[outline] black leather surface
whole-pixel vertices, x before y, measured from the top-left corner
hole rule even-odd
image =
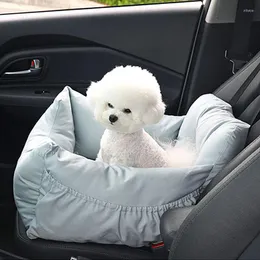
[[[232,99],[236,93],[241,93],[236,102],[232,104],[234,114],[252,125],[248,136],[247,147],[222,170],[212,181],[204,191],[198,204],[189,214],[175,235],[170,251],[169,259],[235,259],[249,257],[260,258],[260,251],[256,249],[260,245],[258,237],[260,230],[259,220],[260,218],[260,176],[259,172],[260,166],[260,128],[259,113],[260,75],[259,70],[249,81],[248,78],[260,62],[260,53],[258,53],[254,59],[228,81],[221,86],[215,93],[219,97],[224,100],[231,103]],[[242,92],[238,89],[243,85],[247,87]]]
[[[165,213],[163,215],[161,219],[160,228],[162,239],[165,245],[166,249],[170,249],[173,240],[174,240],[178,230],[185,219],[189,214],[195,206],[191,206],[191,207],[178,208],[169,210]]]
[[[80,256],[89,258],[94,260],[97,259],[140,259],[138,260],[147,259],[158,259],[158,256],[154,257],[153,254],[149,248],[131,248],[126,246],[112,245],[106,245],[91,243],[79,244],[81,243],[69,243],[39,239],[33,240],[28,239],[26,234],[26,230],[21,219],[17,213],[16,223],[16,227],[15,236],[17,244],[18,249],[25,255],[30,259],[48,259],[52,260],[57,259],[69,259],[73,256],[75,257]]]
[[[247,147],[235,158],[214,178],[204,191],[201,197],[202,198],[226,176],[242,162],[253,152],[260,146],[260,141],[259,139],[253,142],[260,134],[260,107],[259,109],[260,101],[259,97],[260,91],[260,71],[255,76],[249,83],[248,81],[247,87],[241,95],[233,106],[233,113],[237,115],[240,119],[250,124],[251,126],[249,131],[247,143],[246,142]],[[229,103],[237,92],[239,91],[239,89],[248,78],[254,69],[259,65],[260,61],[260,51],[252,60],[237,73],[221,86],[214,94],[223,100]]]
[[[245,250],[239,258],[239,260],[254,260],[259,259],[260,253],[260,233],[259,233],[252,242]]]
[[[250,132],[249,132],[247,140],[247,145],[254,141],[259,135],[260,129],[260,120],[259,120],[252,126],[251,127]]]
[[[260,61],[260,51],[252,60],[237,73],[227,81],[218,88],[214,93],[217,96],[223,100],[229,103],[236,94],[243,84],[247,79],[255,68],[259,65]],[[260,79],[260,73],[258,72],[254,78],[249,82],[248,81],[247,86],[238,99],[234,104],[232,104],[233,108],[233,112],[238,118],[242,113],[254,100],[259,95],[260,91],[260,85],[259,87]]]
[[[245,190],[250,186],[244,187],[242,182],[231,176],[238,176],[245,165],[249,165],[253,168],[254,173],[245,168],[242,172],[244,177],[249,185],[256,187],[252,182],[258,180],[253,180],[250,174],[257,174],[257,167],[251,166],[249,158],[254,154],[258,154],[260,145],[260,123],[259,119],[260,115],[260,111],[259,107],[260,103],[260,73],[258,69],[260,61],[260,53],[258,53],[250,62],[235,75],[221,86],[214,94],[227,102],[232,104],[234,114],[244,121],[251,125],[247,142],[248,146],[229,163],[211,182],[201,195],[200,199],[202,199],[194,209],[172,210],[165,213],[161,223],[161,231],[163,239],[167,247],[172,242],[170,258],[173,259],[226,259],[239,257],[239,252],[243,251],[248,244],[254,239],[255,233],[260,228],[253,223],[247,212],[254,211],[254,206],[252,194],[248,194],[244,197],[239,190]],[[241,243],[236,243],[234,238],[243,237],[242,230],[245,235]],[[256,155],[254,164],[260,164],[260,160]],[[253,230],[247,230],[246,226],[250,226],[249,221]],[[239,219],[242,219],[241,223],[242,227],[239,226]],[[203,240],[200,235],[201,231],[204,235]],[[228,249],[233,243],[233,248],[229,251]],[[222,200],[215,200],[218,195]],[[229,183],[231,188],[224,187]],[[257,193],[257,189],[249,191]],[[205,215],[200,216],[201,212],[205,212]],[[257,209],[254,213],[260,215]],[[236,215],[232,208],[237,210]],[[236,95],[235,104],[234,101],[234,95]],[[244,163],[249,160],[247,164]],[[260,191],[258,195],[260,197]]]
[[[24,258],[20,256],[13,254],[4,250],[0,249],[0,260],[12,260],[10,259],[15,260],[30,260],[25,258]]]
[[[260,147],[260,137],[259,137],[251,143],[240,153],[213,179],[205,189],[201,195],[201,199],[205,196],[206,196],[209,191],[211,190],[222,180],[231,172],[237,167],[257,149]],[[260,127],[259,125],[258,132],[258,136],[260,131]]]
[[[243,121],[249,123],[251,125],[255,124],[255,122],[259,120],[260,114],[260,96],[258,95],[249,105],[242,113],[239,118]]]
[[[249,245],[258,234],[260,230],[259,220],[260,218],[260,193],[259,189],[260,185],[260,176],[259,172],[260,166],[260,147],[255,151],[241,164],[237,167],[201,200],[196,207],[185,220],[178,233],[171,247],[169,259],[237,259]]]

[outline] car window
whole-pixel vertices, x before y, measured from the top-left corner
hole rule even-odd
[[[178,2],[182,2],[193,1],[191,0],[0,0],[0,13],[11,13],[28,12],[45,11],[56,10],[71,9],[100,7],[119,6],[133,5],[150,4],[169,3]]]

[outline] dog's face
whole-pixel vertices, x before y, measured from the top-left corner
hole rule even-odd
[[[131,98],[126,99],[124,95],[111,92],[106,94],[107,98],[103,100],[103,102],[96,105],[95,118],[108,129],[116,131],[125,133],[129,133],[134,132],[142,128],[146,124],[142,120],[143,107],[137,104],[137,100],[131,100]],[[111,96],[115,93],[115,97]]]
[[[160,88],[156,80],[151,73],[138,67],[125,66],[127,67],[117,67],[105,75],[102,80],[96,83],[92,83],[87,92],[87,99],[94,112],[95,118],[98,121],[108,129],[124,133],[131,133],[139,130],[145,126],[145,125],[157,123],[162,117],[165,111],[165,105],[162,101],[161,97]]]
[[[130,107],[130,104],[128,105],[123,106],[123,104],[119,104],[115,102],[108,100],[108,101],[104,103],[103,110],[102,109],[102,108],[98,110],[100,114],[97,114],[96,119],[106,127],[106,128],[120,132],[124,132],[126,133],[133,132],[142,128],[143,127],[143,123],[141,122],[137,112],[133,107],[133,103]]]

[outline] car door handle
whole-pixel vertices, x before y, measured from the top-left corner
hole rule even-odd
[[[5,72],[4,75],[7,76],[15,76],[24,75],[28,75],[28,76],[32,74],[34,75],[40,73],[41,69],[42,68],[39,68],[35,69],[30,69],[26,70],[16,71]]]
[[[17,76],[31,76],[36,75],[40,73],[42,69],[41,65],[41,61],[38,59],[33,59],[31,62],[30,68],[26,70],[8,71],[4,72],[4,74],[3,75],[8,77]]]

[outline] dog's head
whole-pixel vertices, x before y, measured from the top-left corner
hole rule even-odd
[[[87,91],[87,100],[94,112],[95,118],[108,129],[124,133],[131,133],[141,129],[146,125],[154,124],[160,121],[164,114],[165,110],[165,104],[163,103],[159,85],[155,77],[148,71],[135,66],[120,66],[107,73],[99,82],[92,82]]]

